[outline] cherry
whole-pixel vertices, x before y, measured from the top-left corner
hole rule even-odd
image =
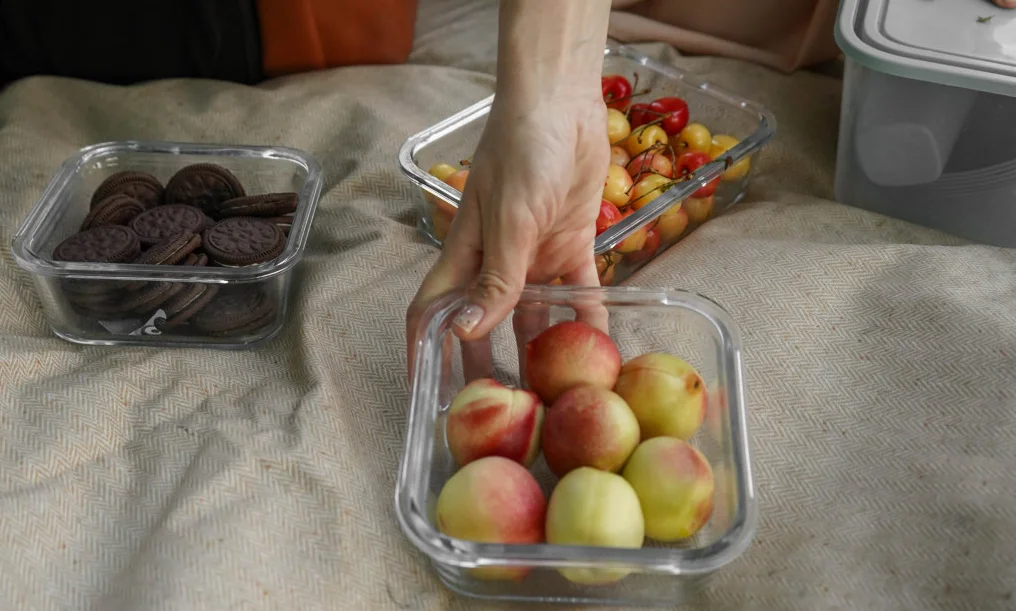
[[[639,263],[651,259],[656,253],[660,246],[661,240],[661,234],[655,227],[647,230],[646,237],[643,247],[637,251],[626,255],[626,259],[634,263]]]
[[[650,173],[658,174],[670,178],[674,178],[673,156],[666,154],[663,149],[654,148],[643,152],[632,158],[626,166],[629,173],[636,182],[645,174]]]
[[[686,179],[697,170],[711,161],[710,155],[697,151],[688,151],[680,155],[677,159],[675,165],[676,177],[680,179]],[[693,197],[700,198],[705,198],[714,195],[721,177],[717,177],[693,193]]]
[[[637,103],[630,106],[629,119],[632,129],[636,129],[657,119],[662,115],[653,109],[650,103]]]
[[[639,128],[635,130],[630,134],[625,142],[625,145],[628,151],[632,156],[636,156],[650,148],[667,145],[668,141],[667,135],[659,125],[651,124]]]
[[[611,147],[610,151],[611,159],[611,164],[617,165],[623,167],[627,167],[628,163],[630,162],[631,158],[624,146],[616,145]]]
[[[612,253],[606,253],[595,257],[596,266],[601,286],[607,286],[612,285],[615,279],[615,264]]]
[[[621,142],[630,135],[631,129],[627,118],[622,112],[612,108],[608,108],[607,123],[607,129],[608,139],[612,145]]]
[[[635,185],[630,195],[632,208],[636,210],[648,204],[655,199],[669,187],[674,181],[665,176],[650,173],[641,178]]]
[[[630,254],[642,249],[645,244],[649,230],[647,226],[643,226],[616,245],[614,251],[624,254]],[[627,217],[635,211],[629,211],[622,214],[622,218]]]
[[[602,198],[599,214],[596,220],[596,235],[599,235],[618,222],[623,218],[622,214],[614,204],[608,200]]]
[[[613,74],[611,75],[605,75],[601,77],[601,86],[603,99],[609,108],[613,108],[624,113],[628,108],[633,88],[631,83],[624,76]]]
[[[678,134],[687,126],[690,115],[689,109],[687,103],[682,99],[678,97],[661,97],[654,101],[650,105],[650,109],[662,117],[661,126],[670,137]]]
[[[633,184],[631,177],[623,167],[610,164],[605,179],[601,198],[609,201],[619,208],[627,205],[629,200],[629,193]]]
[[[660,234],[662,241],[668,243],[672,242],[681,236],[689,225],[689,215],[682,204],[675,207],[670,208],[658,218],[655,228]]]

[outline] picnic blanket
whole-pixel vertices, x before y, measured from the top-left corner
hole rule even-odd
[[[466,600],[447,591],[398,529],[392,499],[407,417],[403,311],[437,252],[416,235],[411,185],[398,173],[395,152],[407,136],[492,93],[497,8],[493,0],[424,0],[413,61],[404,66],[347,68],[280,79],[255,88],[193,79],[115,87],[57,78],[29,78],[0,93],[0,233],[6,245],[62,160],[86,144],[120,138],[286,145],[310,151],[323,163],[327,183],[295,284],[291,317],[282,335],[262,349],[239,351],[82,347],[54,338],[44,319],[30,278],[0,249],[0,608],[41,610],[272,609],[502,609],[527,607]],[[1016,255],[831,202],[841,81],[812,71],[786,75],[736,61],[682,57],[660,44],[638,48],[770,107],[780,123],[747,199],[664,254],[628,282],[634,285],[686,288],[710,296],[728,309],[743,331],[751,437],[761,514],[757,538],[745,555],[716,574],[694,608],[706,611],[759,609],[1016,610]]]

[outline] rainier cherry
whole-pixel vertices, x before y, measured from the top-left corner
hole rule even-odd
[[[719,134],[712,137],[712,145],[709,151],[710,158],[714,160],[718,158],[738,144],[738,139],[728,135]],[[722,180],[733,181],[741,179],[747,174],[750,169],[750,158],[746,156],[739,161],[728,168],[722,175]]]
[[[619,75],[606,75],[601,77],[601,86],[603,99],[609,108],[615,109],[621,112],[625,112],[628,108],[630,103],[633,90],[631,83],[623,76]]]
[[[701,167],[712,161],[709,155],[702,152],[690,151],[682,154],[677,158],[675,167],[677,179],[686,179],[693,173]],[[693,197],[700,198],[708,197],[714,194],[717,188],[719,181],[719,177],[717,177],[693,193]]]
[[[712,146],[712,137],[708,129],[703,125],[699,123],[692,123],[682,129],[678,140],[678,144],[682,149],[707,153]]]
[[[648,204],[656,198],[663,192],[674,182],[672,179],[658,174],[647,174],[637,182],[633,188],[630,195],[632,208],[636,210]]]
[[[607,115],[607,131],[609,140],[612,145],[621,142],[630,135],[631,129],[627,117],[620,111],[613,108],[608,108]]]
[[[608,166],[608,170],[601,198],[609,201],[619,208],[626,206],[629,200],[629,195],[633,182],[630,176],[623,167],[612,164]]]
[[[667,152],[657,149],[652,149],[643,152],[632,158],[626,167],[633,180],[637,182],[641,176],[651,173],[660,174],[669,178],[674,178],[673,157]]]
[[[623,218],[622,214],[614,204],[604,198],[601,202],[599,214],[596,220],[596,235],[599,235],[618,222]]]
[[[631,157],[623,146],[618,145],[616,146],[612,146],[610,150],[611,160],[611,164],[626,167],[630,161]]]
[[[655,255],[661,244],[661,236],[659,231],[655,228],[651,228],[647,231],[645,243],[641,249],[625,256],[628,261],[638,263],[650,259]]]
[[[631,234],[615,246],[614,251],[625,254],[633,253],[642,249],[647,239],[648,227],[644,226]],[[633,213],[633,210],[623,214],[622,219]]]
[[[657,125],[647,125],[633,131],[626,141],[625,144],[630,155],[635,156],[651,148],[668,144],[668,137],[661,127]]]

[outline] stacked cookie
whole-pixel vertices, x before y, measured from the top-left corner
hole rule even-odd
[[[236,175],[220,165],[204,163],[183,167],[164,186],[154,175],[134,170],[122,171],[107,178],[94,190],[89,211],[79,231],[56,246],[52,254],[55,261],[154,265],[242,267],[272,261],[283,252],[299,198],[295,192],[248,195]],[[66,298],[78,314],[104,321],[150,317],[161,309],[164,316],[155,320],[161,331],[200,333],[210,335],[240,335],[255,331],[271,322],[275,312],[273,299],[257,284],[236,288],[204,283],[148,282],[67,280],[63,286]]]

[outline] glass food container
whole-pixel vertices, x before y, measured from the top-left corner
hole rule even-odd
[[[306,153],[289,148],[160,142],[120,141],[87,146],[65,161],[17,232],[11,248],[18,265],[31,276],[48,323],[57,336],[78,344],[235,348],[251,347],[273,338],[281,329],[286,318],[292,270],[302,258],[322,187],[322,171],[319,163]],[[54,249],[64,240],[80,231],[98,186],[107,178],[122,171],[145,172],[164,185],[181,169],[192,164],[213,164],[232,172],[248,195],[288,193],[296,200],[295,213],[272,218],[284,235],[284,245],[273,259],[252,265],[228,267],[211,264],[198,247],[192,258],[172,264],[98,263],[55,260]],[[206,227],[215,222],[208,217]]]
[[[688,124],[700,124],[707,129],[706,141],[689,148],[679,133],[668,135],[666,145],[648,130],[663,127],[661,112],[643,112],[641,119],[650,123],[636,127],[628,137],[611,142],[625,152],[618,152],[633,184],[626,188],[630,201],[616,200],[619,214],[610,213],[614,223],[598,234],[594,248],[602,285],[618,284],[713,216],[718,215],[743,198],[761,149],[774,135],[776,120],[768,110],[675,68],[652,59],[622,45],[609,45],[605,50],[604,75],[621,75],[633,86],[631,96],[612,101],[609,105],[634,120],[636,114],[628,104],[648,104],[662,97],[680,97],[688,107]],[[479,140],[493,99],[492,95],[408,139],[399,152],[400,168],[418,188],[419,229],[428,240],[439,247],[460,201],[463,174],[450,178],[429,173],[440,163],[459,170],[468,170],[468,163]],[[707,162],[699,167],[703,160],[682,164],[679,158],[691,148],[705,153]],[[643,189],[636,183],[653,173],[672,180],[664,181],[654,177]],[[650,154],[625,161],[623,157],[649,146]],[[669,170],[653,164],[655,156],[669,161]]]
[[[454,294],[435,304],[424,316],[417,339],[408,433],[397,482],[396,513],[405,536],[428,557],[443,583],[457,593],[481,598],[577,604],[606,603],[621,605],[673,605],[688,599],[706,576],[732,561],[746,550],[755,533],[758,512],[752,476],[744,396],[740,338],[737,326],[719,305],[697,294],[677,290],[612,287],[527,286],[513,316],[491,332],[488,351],[484,343],[460,343],[450,327],[463,302]],[[436,502],[446,482],[459,469],[450,451],[446,424],[451,401],[469,380],[488,376],[509,387],[523,388],[519,348],[543,328],[596,311],[606,311],[608,330],[624,361],[651,352],[665,352],[686,360],[699,371],[706,390],[704,421],[688,442],[707,459],[714,477],[713,509],[708,522],[691,538],[678,543],[658,543],[647,537],[639,549],[563,545],[478,543],[444,535],[436,516]],[[559,569],[578,568],[630,572],[617,582],[591,586],[567,580]],[[557,481],[542,453],[529,468],[548,499]],[[475,569],[528,570],[523,579],[494,580],[475,575]]]

